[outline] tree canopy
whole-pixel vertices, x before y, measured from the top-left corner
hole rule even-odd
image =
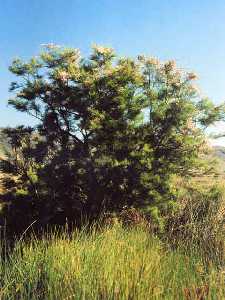
[[[42,224],[52,222],[57,224],[66,220],[74,223],[84,217],[89,219],[95,218],[105,211],[117,211],[126,206],[139,207],[156,215],[176,200],[176,195],[170,181],[174,175],[185,176],[200,171],[199,157],[206,144],[204,130],[207,126],[224,117],[224,105],[216,106],[208,99],[202,99],[195,85],[196,75],[178,68],[174,61],[161,62],[151,57],[140,56],[136,58],[118,57],[112,49],[95,45],[89,57],[84,59],[78,50],[48,45],[40,55],[25,62],[19,59],[13,61],[10,70],[19,79],[12,83],[10,89],[14,96],[8,103],[17,110],[32,116],[38,121],[38,125],[28,128],[22,126],[4,130],[12,149],[10,157],[2,162],[2,169],[17,176],[11,186],[8,210],[14,217],[19,215],[24,226],[36,220]]]

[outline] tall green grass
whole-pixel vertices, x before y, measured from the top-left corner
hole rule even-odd
[[[127,229],[117,223],[99,230],[95,229],[76,231],[69,237],[66,232],[60,235],[56,233],[38,240],[34,237],[28,242],[18,242],[9,257],[1,261],[0,271],[1,279],[0,299],[21,299],[25,300],[40,299],[117,299],[225,299],[225,270],[210,263],[206,265],[197,253],[192,254],[190,249],[181,249],[171,250],[157,238],[152,235],[142,226]]]

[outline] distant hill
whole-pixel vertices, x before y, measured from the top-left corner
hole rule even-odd
[[[220,158],[225,161],[225,147],[219,146],[215,146],[213,147],[215,155],[219,158]]]
[[[211,153],[208,156],[209,160],[213,160],[213,159],[217,161],[216,168],[219,174],[224,176],[225,174],[225,147],[221,146],[213,146],[212,149]]]
[[[4,154],[4,145],[0,140],[0,159]]]
[[[0,158],[4,156],[5,149],[9,148],[8,147],[6,139],[3,134],[0,128]]]

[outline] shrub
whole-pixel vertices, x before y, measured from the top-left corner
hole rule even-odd
[[[176,213],[167,217],[166,238],[170,244],[176,247],[179,246],[187,247],[194,250],[196,248],[201,250],[207,260],[211,261],[213,260],[220,264],[224,264],[225,258],[225,210],[224,187],[216,185],[207,189],[202,190],[194,184],[194,180],[192,178],[190,185],[188,185],[185,193],[179,201],[180,203],[180,208]]]
[[[122,210],[124,206],[146,209],[163,229],[161,213],[177,199],[171,188],[171,178],[176,174],[182,176],[200,171],[199,156],[205,146],[205,139],[203,128],[224,117],[224,105],[214,106],[210,100],[201,98],[193,83],[196,77],[193,73],[185,72],[176,67],[175,61],[160,62],[152,58],[140,56],[136,59],[117,57],[112,49],[94,46],[91,55],[86,59],[82,58],[77,49],[67,49],[50,45],[38,56],[26,62],[16,58],[9,69],[19,79],[10,85],[15,97],[9,100],[9,104],[19,111],[33,116],[39,123],[33,128],[20,126],[16,128],[8,128],[4,130],[11,148],[8,159],[2,161],[2,171],[18,176],[8,206],[7,220],[14,209],[18,212],[21,204],[20,213],[24,229],[34,221],[42,226],[46,224],[81,223],[82,218],[93,220],[99,217],[104,211],[115,212]],[[15,218],[15,229],[18,222]]]

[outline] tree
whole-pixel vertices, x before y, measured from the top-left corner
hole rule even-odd
[[[201,99],[193,83],[196,78],[195,74],[182,71],[177,68],[174,61],[162,63],[152,58],[140,56],[136,59],[126,58],[117,58],[112,49],[94,46],[89,59],[82,58],[78,50],[48,45],[40,55],[27,62],[18,59],[13,62],[9,70],[20,79],[11,85],[11,90],[16,95],[8,103],[19,111],[27,113],[38,120],[38,124],[28,133],[29,138],[25,145],[21,142],[21,134],[17,134],[20,143],[16,145],[9,133],[9,142],[23,154],[23,159],[28,160],[23,174],[17,173],[28,198],[35,208],[32,218],[59,223],[59,217],[72,222],[82,217],[95,218],[105,210],[110,211],[120,210],[125,206],[134,206],[149,210],[155,213],[165,208],[176,198],[171,188],[171,179],[174,174],[184,176],[197,170],[199,155],[205,144],[203,128],[223,117],[224,106],[216,107],[207,99]],[[29,171],[36,183],[29,179]],[[15,160],[10,159],[10,164],[15,165]],[[16,185],[17,194],[19,189]]]

